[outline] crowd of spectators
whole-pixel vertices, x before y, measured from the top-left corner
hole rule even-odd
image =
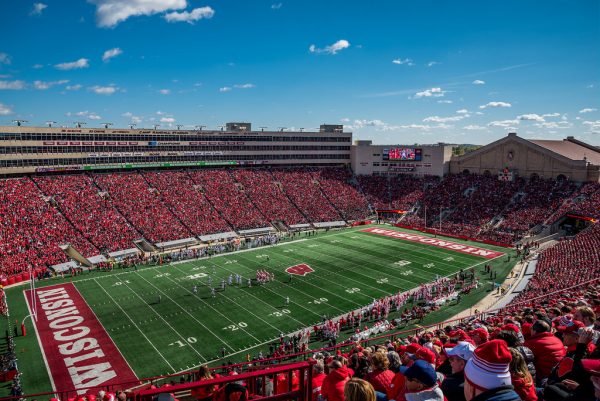
[[[227,170],[219,169],[213,170],[196,170],[190,171],[190,175],[195,183],[201,185],[204,194],[225,220],[237,230],[252,229],[271,226],[269,220],[254,206],[243,190],[243,186],[236,182]]]
[[[308,222],[296,207],[292,204],[283,191],[281,185],[276,184],[273,177],[269,171],[265,169],[237,169],[232,171],[233,176],[236,181],[242,184],[245,193],[264,216],[268,216],[272,222],[278,220],[287,225],[303,224]]]
[[[189,175],[184,171],[156,171],[142,173],[151,186],[157,189],[163,202],[187,228],[197,236],[232,231],[231,226],[223,219],[219,215],[209,202],[206,197],[194,183]]]
[[[356,178],[361,191],[365,194],[367,200],[372,207],[377,210],[386,210],[391,208],[390,201],[391,198],[390,193],[389,181],[388,177],[376,175],[371,176],[365,175],[357,175]]]
[[[27,272],[30,267],[36,270],[67,261],[66,255],[58,246],[64,244],[71,244],[84,255],[94,255],[99,254],[99,250],[71,225],[65,218],[38,189],[30,178],[0,179],[0,264],[2,276],[9,276]]]
[[[82,234],[87,239],[103,252],[112,252],[133,247],[133,240],[142,236],[114,208],[109,198],[101,195],[99,190],[88,175],[78,174],[79,175],[56,176],[38,176],[33,178],[42,192],[46,195],[51,197],[60,211]]]
[[[520,293],[516,300],[524,300],[535,298],[549,292],[565,288],[600,277],[600,225],[594,224],[593,226],[582,232],[573,239],[566,239],[561,241],[556,245],[541,252],[538,260],[535,274],[529,282],[526,290]]]
[[[352,178],[352,173],[349,169],[335,168],[326,168],[312,171],[312,176],[319,182],[322,192],[331,202],[346,220],[358,220],[365,219],[368,214],[368,204],[366,199],[350,182]]]
[[[559,208],[566,199],[571,196],[576,188],[572,181],[565,180],[543,179],[534,177],[526,183],[518,197],[502,214],[503,219],[498,229],[503,231],[510,232],[519,233],[527,231],[536,225],[544,222],[550,215],[554,211]]]
[[[600,218],[600,209],[598,206],[600,203],[600,183],[587,183],[582,185],[580,189],[573,194],[567,201],[563,203],[559,209],[546,220],[550,222],[560,217],[566,213],[570,213],[587,216],[589,217]]]
[[[160,191],[150,187],[141,174],[137,172],[94,174],[93,179],[101,189],[107,193],[116,209],[142,233],[145,238],[153,242],[162,242],[194,236],[164,204],[161,199]]]
[[[319,185],[318,181],[313,178],[312,173],[317,169],[303,168],[296,168],[292,169],[276,169],[272,170],[275,180],[281,184],[286,194],[291,200],[303,213],[310,221],[318,222],[327,221],[341,221],[342,217],[323,193]]]

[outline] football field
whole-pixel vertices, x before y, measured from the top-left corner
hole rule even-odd
[[[389,233],[410,233],[405,230],[381,226],[381,233],[364,226],[312,236],[299,235],[293,240],[280,244],[190,261],[132,269],[85,273],[73,279],[59,279],[40,282],[35,296],[38,312],[36,327],[27,319],[27,336],[16,338],[19,366],[24,373],[23,386],[26,393],[94,384],[93,379],[117,382],[187,370],[204,363],[221,364],[221,353],[225,352],[225,360],[242,361],[248,353],[256,355],[260,349],[266,354],[270,342],[278,340],[280,333],[287,334],[321,322],[324,316],[335,317],[368,305],[375,299],[414,288],[425,282],[488,263],[506,268],[506,249],[451,239],[443,242],[420,233],[412,239],[393,237]],[[29,312],[31,295],[21,287],[7,290],[12,325],[19,324]],[[254,280],[258,269],[274,274],[274,281],[259,284]],[[231,275],[233,283],[221,289],[221,280],[228,282]],[[236,283],[236,275],[241,276],[241,284]],[[85,376],[90,369],[97,375]],[[428,239],[419,242],[417,236]]]

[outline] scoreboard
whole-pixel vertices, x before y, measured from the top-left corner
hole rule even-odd
[[[392,148],[384,149],[382,154],[383,160],[398,161],[422,161],[422,149],[418,148],[402,148]]]

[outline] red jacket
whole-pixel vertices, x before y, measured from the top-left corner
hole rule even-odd
[[[405,385],[406,377],[401,373],[396,373],[393,379],[386,392],[388,399],[389,400],[402,401],[406,401],[405,395],[406,391]]]
[[[323,382],[327,375],[324,373],[320,373],[312,377],[312,401],[316,401],[319,395],[321,394],[322,390],[322,386]]]
[[[513,387],[514,387],[514,391],[518,394],[522,401],[537,401],[538,399],[536,392],[535,385],[533,381],[526,385],[525,379],[511,374],[511,379]]]
[[[336,369],[330,372],[324,380],[321,389],[321,393],[326,400],[331,401],[344,401],[344,388],[345,384],[351,377],[350,371],[344,366],[342,368]]]
[[[525,341],[524,345],[532,350],[534,357],[534,364],[536,368],[536,376],[538,381],[549,376],[554,366],[560,362],[566,354],[565,348],[562,342],[550,332],[535,334],[531,336],[529,340]]]
[[[386,393],[388,388],[392,382],[395,375],[391,370],[381,370],[377,369],[379,370],[375,370],[368,374],[367,381],[373,385],[375,391],[380,391],[378,392]]]

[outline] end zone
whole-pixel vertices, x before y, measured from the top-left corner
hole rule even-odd
[[[470,245],[466,245],[421,235],[378,228],[368,228],[359,231],[363,232],[390,237],[408,241],[421,243],[465,254],[482,257],[488,259],[493,259],[503,255],[506,253],[486,249]]]
[[[53,384],[59,384],[64,388],[54,389],[75,388],[80,395],[86,393],[88,388],[103,388],[111,384],[137,381],[137,378],[104,328],[73,284],[66,283],[60,285],[41,288],[35,291],[35,302],[39,304],[37,321],[34,321],[41,348],[46,360]],[[27,302],[31,310],[30,290],[25,291]]]

